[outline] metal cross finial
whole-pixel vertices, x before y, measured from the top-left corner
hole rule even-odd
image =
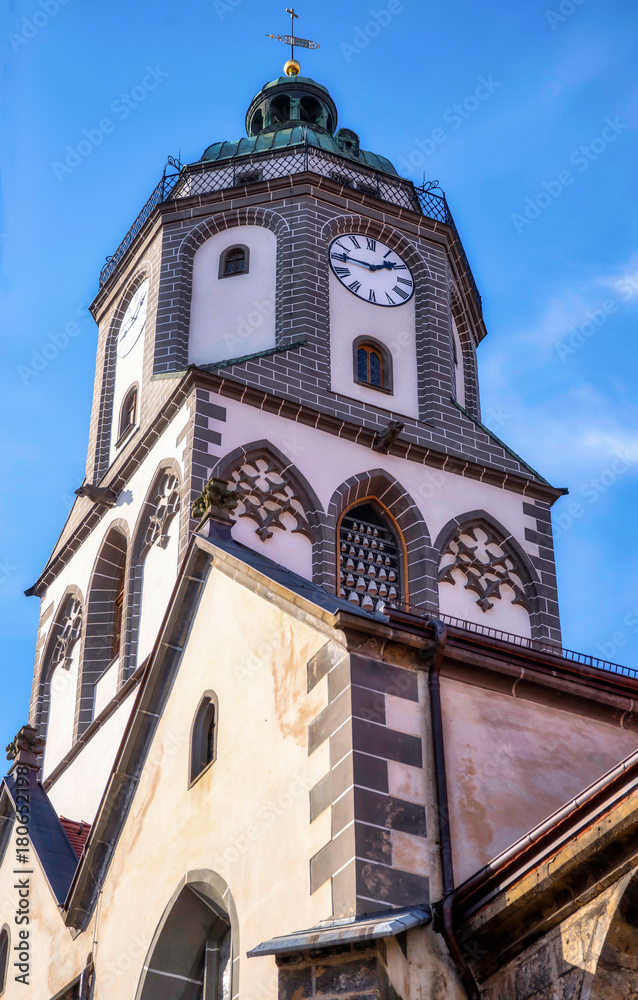
[[[290,45],[291,49],[291,57],[290,64],[286,64],[293,70],[288,75],[296,75],[299,71],[298,63],[295,71],[294,46],[315,50],[320,48],[319,44],[313,41],[294,36],[294,19],[298,19],[299,15],[295,12],[294,8],[286,8],[286,12],[290,14],[291,20],[291,34],[287,35],[271,34],[266,36],[283,42]],[[289,69],[286,69],[287,74]]]

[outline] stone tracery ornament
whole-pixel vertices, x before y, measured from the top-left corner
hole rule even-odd
[[[272,528],[286,530],[288,525],[282,520],[282,516],[293,520],[292,533],[302,533],[312,541],[314,537],[300,498],[286,476],[286,469],[269,456],[248,459],[237,469],[232,472],[228,480],[228,486],[237,498],[237,517],[249,517],[257,523],[256,532],[264,542],[273,536]]]
[[[482,524],[460,529],[450,540],[442,555],[438,578],[439,582],[456,584],[454,571],[459,570],[466,578],[465,588],[478,594],[477,604],[485,613],[494,606],[493,599],[501,599],[501,586],[508,586],[513,592],[512,604],[524,607],[528,612],[532,610],[524,589],[524,584],[514,559],[505,551],[502,539],[487,526]]]
[[[69,604],[62,620],[58,626],[59,633],[53,651],[51,662],[52,668],[60,665],[67,670],[71,667],[71,650],[81,634],[82,622],[82,607],[80,601],[74,597]]]
[[[145,538],[145,545],[149,546],[156,544],[162,548],[166,548],[169,538],[167,531],[169,523],[173,516],[180,509],[180,498],[179,483],[176,475],[168,471],[161,479],[158,490],[153,502],[153,513],[149,520]]]

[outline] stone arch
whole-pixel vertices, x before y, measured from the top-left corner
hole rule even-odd
[[[82,641],[84,629],[85,601],[81,591],[77,586],[71,585],[65,591],[60,601],[47,635],[39,669],[35,724],[41,736],[45,736],[48,723],[50,696],[49,686],[52,673],[62,656],[66,657],[76,643]],[[79,632],[66,624],[70,621],[69,613],[73,604],[80,605]]]
[[[76,737],[80,736],[92,721],[95,686],[101,675],[118,655],[121,663],[125,656],[130,616],[128,606],[130,550],[129,528],[127,522],[120,518],[111,523],[99,549],[91,574],[87,595],[86,625],[82,645],[76,726]],[[116,618],[118,592],[122,578],[124,595],[121,624],[121,643],[119,653],[113,654],[114,625]]]
[[[229,928],[231,952],[230,961],[230,997],[234,1000],[239,998],[239,974],[240,942],[237,910],[229,886],[221,876],[208,868],[188,872],[181,880],[171,897],[160,919],[146,956],[134,1000],[155,1000],[158,983],[164,987],[160,995],[167,1000],[184,1000],[193,995],[184,992],[185,980],[195,978],[184,974],[184,968],[198,969],[202,952],[210,936]]]
[[[458,291],[456,284],[450,280],[449,284],[451,313],[454,320],[461,343],[462,353],[465,399],[464,408],[476,418],[480,420],[480,402],[478,388],[478,378],[475,348],[470,329],[469,320]],[[452,329],[449,336],[453,336]]]
[[[148,278],[152,282],[152,263],[148,260],[143,260],[127,284],[114,309],[106,336],[102,374],[102,389],[100,398],[92,482],[98,482],[109,468],[113,421],[120,416],[114,413],[117,338],[121,321],[124,315],[129,302],[139,286]],[[141,398],[138,392],[138,415],[141,407]]]
[[[249,465],[248,475],[254,475],[254,462],[266,463],[267,471],[275,473],[275,478],[282,479],[287,489],[272,488],[273,504],[279,505],[279,511],[264,507],[269,498],[260,487],[251,491],[253,499],[244,504],[243,516],[250,518],[257,524],[256,532],[264,541],[271,536],[273,528],[286,528],[280,521],[281,513],[287,513],[296,519],[296,524],[292,531],[304,534],[312,542],[312,580],[320,585],[326,581],[326,549],[327,527],[325,512],[317,495],[309,482],[285,454],[269,441],[261,439],[237,448],[219,461],[213,470],[213,476],[233,484],[244,467]],[[249,481],[244,475],[237,486],[240,493],[249,494]]]
[[[284,236],[290,232],[290,227],[284,218],[273,211],[257,207],[221,212],[203,221],[189,232],[178,248],[175,269],[175,278],[166,289],[160,289],[161,300],[158,306],[158,311],[170,302],[171,322],[164,331],[157,331],[154,371],[166,370],[164,359],[167,348],[171,357],[171,370],[181,370],[188,366],[188,342],[190,319],[190,289],[192,285],[193,265],[196,252],[209,238],[225,230],[248,225],[262,226],[272,231],[277,238],[276,272],[277,276],[277,299],[285,299],[290,290],[292,277],[284,267],[285,253]],[[275,322],[277,344],[285,340],[281,310],[277,302]]]
[[[414,277],[416,361],[420,419],[426,419],[432,415],[435,398],[440,395],[441,378],[448,378],[450,389],[452,384],[452,358],[449,359],[447,375],[442,369],[446,352],[441,350],[444,334],[438,329],[439,315],[433,324],[433,303],[437,300],[436,287],[437,278],[425,257],[414,243],[394,227],[360,215],[343,215],[326,222],[321,232],[321,238],[326,248],[334,238],[347,232],[355,232],[381,240],[400,254],[409,266]],[[317,298],[323,305],[326,328],[329,328],[329,265],[326,253],[324,255],[318,281],[320,288]]]
[[[495,518],[485,510],[479,509],[460,514],[450,520],[440,531],[434,544],[437,560],[437,580],[442,583],[441,561],[445,554],[451,552],[450,546],[456,547],[455,540],[479,527],[499,548],[513,565],[513,571],[520,581],[520,586],[515,578],[509,581],[510,572],[504,562],[503,582],[512,587],[516,596],[513,602],[526,608],[529,615],[531,635],[532,639],[547,639],[549,628],[543,620],[539,589],[539,580],[530,558],[515,537]],[[467,588],[476,592],[478,606],[486,611],[491,609],[490,595],[498,597],[498,587],[491,586],[489,582],[480,580],[480,567],[478,563],[479,576],[475,579],[476,587]],[[487,619],[484,626],[492,627]]]
[[[584,982],[582,996],[587,996],[589,1000],[633,1000],[638,997],[638,913],[638,872],[634,869],[621,892],[615,908],[612,912],[588,993]]]
[[[176,459],[164,459],[158,465],[140,510],[133,533],[128,588],[128,626],[124,654],[121,661],[119,683],[125,682],[138,664],[137,659],[141,620],[144,562],[148,550],[154,545],[165,549],[167,544],[167,531],[174,518],[179,516],[184,507],[182,500],[183,478],[181,469]],[[176,531],[178,535],[174,543],[177,547],[176,559],[179,566],[181,531],[181,523]]]
[[[383,469],[375,469],[354,476],[337,488],[328,505],[328,522],[330,529],[327,554],[330,561],[330,576],[329,589],[335,591],[338,569],[338,533],[340,521],[344,513],[355,505],[368,501],[375,501],[390,517],[396,525],[404,546],[404,601],[434,612],[438,611],[438,593],[436,583],[436,561],[428,529],[420,509],[401,484]]]

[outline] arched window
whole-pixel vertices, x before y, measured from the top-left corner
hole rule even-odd
[[[209,690],[204,696],[198,708],[193,724],[191,736],[190,773],[190,785],[216,760],[217,750],[218,715],[218,701],[216,695]]]
[[[269,111],[269,124],[272,125],[282,124],[290,120],[290,98],[286,95],[280,95],[272,100]]]
[[[8,966],[9,962],[10,944],[8,928],[4,927],[0,932],[0,997],[4,994],[6,986]]]
[[[211,896],[210,887],[204,883],[190,883],[182,889],[160,931],[145,964],[141,991],[137,994],[141,1000],[157,1000],[160,996],[164,1000],[231,1000],[233,993],[233,944],[229,916]]]
[[[300,103],[300,115],[301,121],[310,124],[318,124],[323,112],[323,108],[318,100],[312,97],[302,97]]]
[[[383,611],[386,605],[394,607],[403,599],[401,573],[402,552],[392,521],[374,501],[367,501],[348,510],[342,518],[339,533],[339,593],[343,599],[368,611]]]
[[[392,374],[391,357],[389,352],[381,343],[365,338],[357,338],[354,343],[354,381],[364,386],[390,393],[392,392]]]
[[[248,273],[249,267],[249,247],[242,245],[236,245],[229,248],[222,253],[220,260],[219,277],[222,278],[244,274]]]
[[[137,417],[137,403],[138,393],[137,386],[133,386],[127,393],[121,406],[118,439],[118,443],[135,424]]]

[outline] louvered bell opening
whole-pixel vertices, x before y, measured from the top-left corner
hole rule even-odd
[[[402,591],[399,546],[393,532],[384,518],[372,504],[364,504],[351,510],[342,518],[339,541],[339,595],[350,603],[370,612],[384,611],[386,607],[396,607],[397,603],[402,601]]]

